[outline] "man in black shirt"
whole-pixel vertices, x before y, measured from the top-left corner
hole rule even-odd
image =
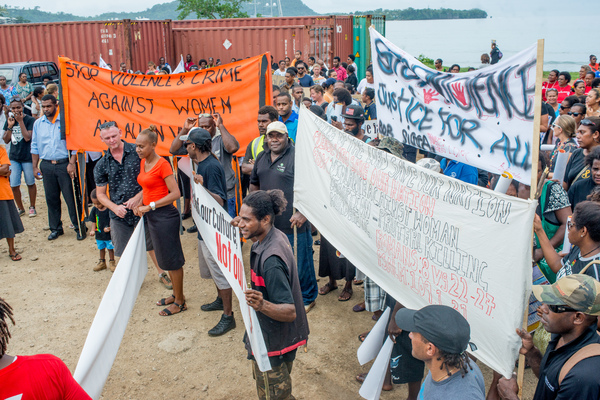
[[[298,259],[298,272],[304,305],[309,309],[313,307],[318,293],[312,250],[312,239],[310,225],[302,214],[293,210],[293,194],[295,162],[295,149],[288,136],[288,132],[284,122],[276,121],[268,125],[266,136],[269,148],[261,153],[256,159],[250,182],[250,192],[257,190],[281,189],[289,206],[282,214],[275,217],[274,226],[286,234],[292,247],[294,243],[294,227],[297,227]]]
[[[195,182],[202,185],[219,204],[225,208],[227,204],[227,189],[224,168],[212,152],[212,137],[209,131],[194,126],[196,118],[187,118],[180,133],[179,139],[185,145],[177,151],[178,155],[188,154],[193,162],[197,164],[196,173],[192,176]],[[232,310],[232,289],[220,268],[198,232],[198,250],[199,268],[202,279],[213,279],[217,289],[217,297],[215,301],[201,306],[202,311],[215,311],[224,310],[221,318],[217,325],[207,332],[211,336],[221,336],[236,326]]]
[[[121,256],[140,218],[133,214],[132,210],[142,202],[142,189],[137,180],[140,170],[141,161],[136,151],[136,146],[121,139],[122,131],[113,120],[100,125],[100,138],[109,148],[95,166],[94,173],[98,200],[110,210],[110,222],[111,234],[116,256]],[[159,274],[159,281],[168,289],[172,289],[170,278],[159,266],[154,251],[149,232],[146,226],[146,249],[153,261]],[[107,185],[109,190],[110,198],[107,194]]]
[[[20,187],[21,183],[21,175],[24,175],[30,199],[29,217],[35,217],[37,214],[35,207],[37,193],[33,168],[31,152],[31,139],[35,118],[23,113],[23,104],[20,98],[14,96],[10,103],[10,109],[13,116],[9,116],[3,128],[3,139],[5,143],[11,143],[9,154],[11,165],[10,185],[14,196],[14,200],[20,215],[25,215],[25,209],[22,200]]]
[[[600,337],[596,331],[598,321],[597,317],[600,313],[600,282],[586,275],[575,274],[564,277],[552,285],[536,285],[532,287],[534,296],[543,303],[538,309],[543,327],[553,335],[544,355],[534,346],[532,336],[524,330],[518,328],[517,333],[523,339],[520,353],[525,355],[528,363],[539,380],[533,400],[574,399],[598,399],[600,395],[600,352],[587,345],[600,345]],[[503,399],[517,399],[518,388],[515,377],[509,380],[502,378],[498,384],[498,392]],[[584,348],[589,351],[588,358],[581,359],[567,370],[564,365],[570,360],[574,361],[580,359],[575,354]]]
[[[295,399],[292,395],[292,382],[290,376],[297,349],[307,343],[309,328],[300,288],[298,272],[286,235],[276,228],[273,223],[275,217],[292,205],[285,200],[281,190],[255,191],[246,197],[240,211],[240,216],[232,221],[232,225],[239,226],[244,237],[253,241],[250,258],[251,266],[251,289],[244,291],[247,304],[255,310],[261,328],[272,369],[263,373],[259,369],[254,358],[248,335],[244,336],[249,359],[253,360],[253,369],[259,399]]]

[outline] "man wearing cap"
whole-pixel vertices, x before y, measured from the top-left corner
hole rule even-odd
[[[209,131],[202,128],[194,127],[196,118],[187,118],[179,135],[179,139],[185,145],[177,151],[177,155],[189,154],[190,158],[197,166],[193,177],[195,182],[202,185],[215,200],[226,209],[227,203],[227,188],[224,168],[212,151],[212,137]],[[232,289],[220,268],[198,232],[198,255],[200,275],[205,279],[213,279],[217,289],[217,297],[213,302],[200,306],[203,311],[224,311],[217,325],[207,332],[211,336],[219,336],[236,327],[232,309]]]
[[[279,121],[283,122],[286,127],[287,135],[291,140],[295,142],[296,138],[297,129],[298,123],[298,114],[292,110],[292,98],[290,94],[286,92],[282,92],[277,96],[275,105],[279,115]]]
[[[310,310],[313,306],[318,293],[312,250],[312,239],[310,225],[300,212],[294,212],[293,204],[294,194],[295,148],[289,139],[286,125],[282,122],[276,121],[267,126],[266,137],[269,148],[261,153],[256,159],[250,180],[250,192],[257,190],[281,189],[289,206],[282,214],[275,217],[274,223],[276,228],[286,234],[292,246],[294,245],[294,227],[297,227],[297,239],[298,273],[305,309]],[[277,101],[282,99],[281,94]]]
[[[417,359],[424,361],[429,371],[420,389],[419,399],[435,400],[458,399],[485,399],[485,388],[482,374],[475,362],[471,361],[466,351],[470,338],[470,326],[464,317],[457,311],[447,306],[439,305],[431,305],[418,310],[402,308],[396,312],[395,321],[399,329],[410,332],[409,336],[412,344],[412,355]]]
[[[257,120],[259,136],[248,144],[241,168],[243,174],[249,176],[251,174],[255,161],[259,154],[267,148],[268,148],[266,138],[266,131],[269,124],[277,120],[279,116],[277,110],[272,106],[267,105],[259,108]]]
[[[224,125],[223,120],[220,114],[217,113],[213,114],[201,114],[198,118],[198,126],[208,131],[211,134],[212,152],[220,162],[223,167],[227,184],[227,203],[226,208],[231,216],[235,218],[236,210],[236,189],[237,180],[232,167],[232,157],[239,149],[240,145],[236,138],[228,131]],[[182,130],[173,141],[170,148],[170,153],[179,155],[179,151],[182,149],[183,143],[180,136],[188,133]],[[185,150],[181,153],[185,154]]]
[[[365,120],[364,115],[364,111],[362,107],[355,105],[351,104],[344,107],[342,111],[343,123],[343,130],[358,139],[366,143],[368,143],[371,139],[367,136],[364,133],[362,126]]]
[[[542,325],[552,335],[544,356],[533,344],[532,335],[521,329],[516,330],[522,341],[521,354],[524,354],[528,363],[539,380],[533,400],[568,399],[600,399],[600,350],[600,337],[597,332],[598,315],[600,315],[600,283],[589,275],[575,274],[561,278],[552,285],[536,285],[532,287],[534,295],[542,304],[538,309]],[[515,377],[509,379],[501,378],[498,384],[498,391],[502,399],[517,399],[518,386]]]

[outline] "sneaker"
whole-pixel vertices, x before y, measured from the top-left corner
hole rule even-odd
[[[107,267],[105,260],[101,259],[100,259],[96,266],[93,269],[94,272],[97,272],[106,269]]]
[[[19,216],[21,216],[25,215],[25,211],[24,209],[20,209],[18,210]]]
[[[30,218],[38,216],[37,215],[37,213],[35,208],[34,207],[30,207],[29,210],[29,216]]]
[[[187,229],[188,234],[189,233],[193,233],[198,232],[198,229],[196,225],[193,225],[193,226]]]
[[[114,272],[116,269],[116,265],[117,267],[115,260],[109,260],[109,267],[111,272]]]
[[[215,327],[208,331],[209,336],[219,336],[224,334],[236,327],[235,319],[234,319],[233,312],[231,316],[227,316],[223,314],[219,322]]]
[[[219,297],[217,297],[216,300],[211,303],[205,304],[201,306],[201,310],[204,311],[214,311],[223,310],[223,300]]]

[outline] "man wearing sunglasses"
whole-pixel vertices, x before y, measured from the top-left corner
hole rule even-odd
[[[597,332],[598,316],[600,312],[600,283],[588,275],[574,274],[562,278],[552,285],[536,285],[532,287],[534,296],[543,303],[538,309],[542,325],[552,336],[544,355],[533,344],[532,335],[521,329],[516,330],[522,341],[521,354],[525,355],[528,363],[539,380],[533,400],[560,399],[598,399],[600,395],[600,350],[600,336]],[[498,391],[502,399],[517,399],[517,384],[514,376],[509,380],[502,378],[498,384]]]

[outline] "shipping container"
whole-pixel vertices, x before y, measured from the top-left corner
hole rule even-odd
[[[157,61],[162,55],[173,62],[171,21],[143,21],[121,20],[112,21],[66,22],[34,24],[18,24],[0,25],[0,64],[32,60],[44,60],[57,62],[59,55],[68,57],[74,60],[87,63],[98,62],[101,55],[104,60],[116,70],[121,62],[126,62],[129,69],[146,71],[148,61]]]
[[[179,59],[179,54],[191,54],[195,63],[202,58],[214,57],[215,59],[221,59],[222,63],[229,63],[232,57],[238,59],[257,55],[269,51],[275,60],[283,59],[286,55],[292,57],[297,49],[305,54],[309,53],[309,38],[308,31],[304,25],[294,25],[296,26],[240,27],[181,28],[173,30],[174,51]]]
[[[327,65],[331,65],[332,56],[339,55],[344,62],[348,54],[352,54],[353,46],[353,16],[330,16],[277,17],[194,20],[172,21],[173,32],[188,28],[210,28],[231,29],[243,27],[250,27],[268,29],[280,27],[304,26],[309,40],[308,48],[300,49],[303,53],[303,59],[307,60],[310,56],[323,59]],[[287,36],[278,36],[281,43],[277,43],[273,49],[286,48],[286,52],[271,50],[275,60],[282,59],[286,56],[293,57],[294,53],[289,44],[294,42],[294,38]],[[202,58],[213,57],[217,58],[210,49],[210,45],[201,46],[207,49],[208,53],[192,54],[195,62]],[[176,52],[181,48],[175,39],[175,46]],[[278,35],[284,32],[279,30]],[[285,41],[289,43],[285,47]],[[221,51],[214,49],[217,53]],[[189,53],[184,51],[183,55]]]

